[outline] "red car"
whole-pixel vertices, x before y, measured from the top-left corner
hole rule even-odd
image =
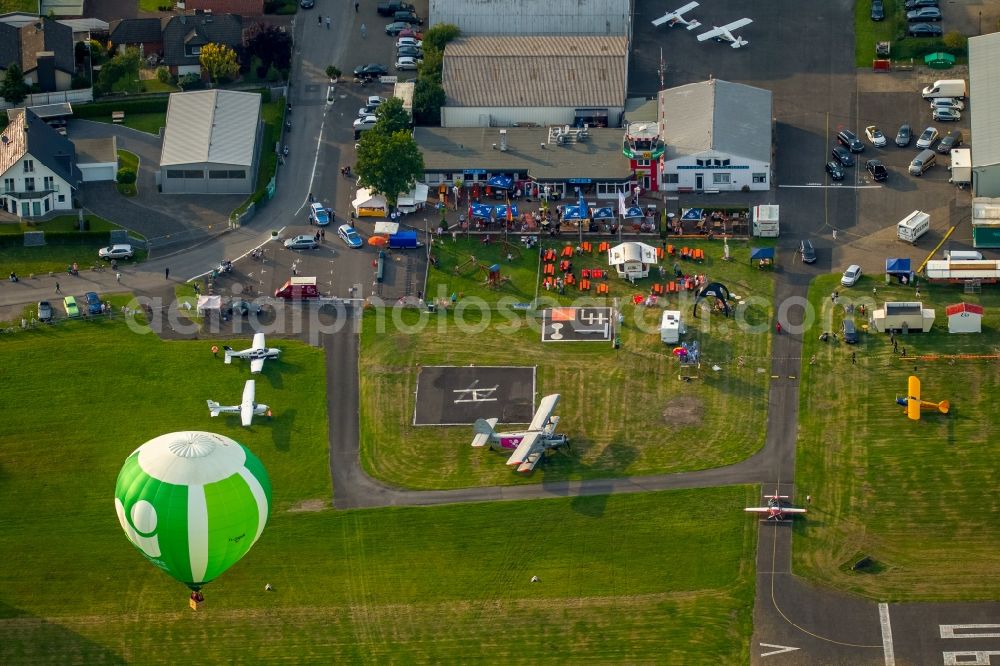
[[[423,34],[411,28],[407,28],[402,30],[398,33],[398,37],[412,37],[418,40],[423,40]]]

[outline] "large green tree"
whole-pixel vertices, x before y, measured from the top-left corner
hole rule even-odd
[[[223,78],[231,79],[236,77],[240,71],[236,52],[230,47],[224,44],[208,43],[202,47],[199,57],[200,65],[208,72],[211,82],[216,83]]]
[[[440,125],[440,110],[447,99],[439,76],[421,76],[415,83],[413,104],[414,120],[418,123],[424,125]]]
[[[0,82],[0,96],[9,103],[15,106],[21,103],[26,97],[29,91],[29,87],[24,81],[23,71],[17,63],[12,63],[6,70],[1,84]]]
[[[410,191],[417,180],[423,176],[424,170],[423,157],[412,136],[408,131],[399,131],[389,134],[380,132],[373,128],[363,134],[358,146],[356,169],[360,185],[384,196],[390,205],[395,206],[399,193]]]
[[[128,89],[139,84],[139,72],[141,57],[137,48],[130,47],[119,50],[117,54],[102,65],[95,87],[103,94],[110,92],[114,89]]]
[[[378,107],[375,114],[377,119],[376,123],[372,130],[385,134],[392,134],[399,131],[404,131],[409,129],[411,125],[411,120],[408,112],[404,110],[402,100],[398,98],[394,97],[389,99]]]
[[[291,66],[292,44],[292,38],[289,32],[274,25],[269,25],[262,23],[256,23],[246,30],[244,36],[244,49],[243,53],[244,69],[248,70],[255,57],[261,62],[256,73],[258,78],[263,78],[272,66],[282,73],[287,74]]]
[[[425,31],[423,38],[423,46],[425,50],[429,47],[433,48],[439,51],[443,51],[447,43],[451,42],[460,35],[460,29],[454,24],[437,24]]]

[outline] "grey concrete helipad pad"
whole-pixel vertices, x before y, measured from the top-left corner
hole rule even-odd
[[[449,425],[472,424],[479,418],[498,418],[501,423],[530,423],[534,410],[534,387],[535,367],[457,366],[422,367],[418,376],[414,425]]]

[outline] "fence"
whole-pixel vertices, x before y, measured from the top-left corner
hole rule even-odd
[[[8,102],[4,99],[0,97],[0,110],[15,107],[25,107],[61,103],[83,103],[92,102],[94,98],[92,88],[56,92],[29,94],[24,101],[19,104],[15,105]]]

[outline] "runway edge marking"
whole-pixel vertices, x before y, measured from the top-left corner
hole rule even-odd
[[[891,626],[887,603],[879,603],[878,606],[882,637],[885,662],[885,666],[895,666],[895,662]]]

